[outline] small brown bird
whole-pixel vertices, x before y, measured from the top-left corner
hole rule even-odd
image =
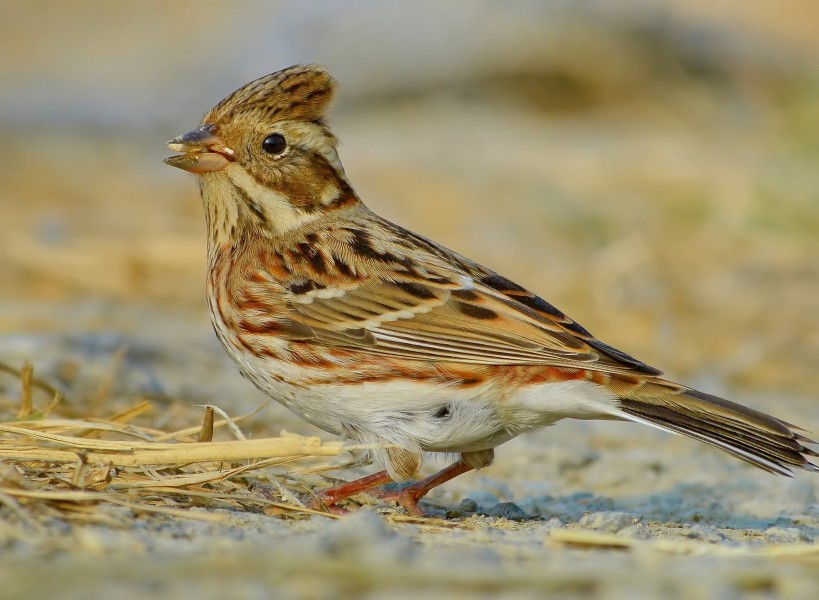
[[[334,510],[340,500],[385,483],[410,479],[417,473],[424,452],[458,454],[458,460],[438,473],[392,492],[374,491],[419,515],[418,500],[434,487],[462,473],[492,464],[495,447],[517,436],[565,418],[630,420],[701,440],[771,473],[793,476],[793,468],[819,471],[807,458],[818,455],[798,427],[750,408],[662,379],[660,371],[603,342],[542,298],[504,277],[440,245],[377,216],[364,205],[350,185],[337,153],[337,141],[324,120],[336,83],[318,66],[294,66],[253,81],[227,97],[206,114],[200,127],[167,143],[169,148],[182,154],[166,159],[166,163],[198,175],[208,228],[208,300],[215,332],[244,375],[267,394],[319,428],[364,443],[383,444],[373,455],[384,471],[318,493],[312,504]]]

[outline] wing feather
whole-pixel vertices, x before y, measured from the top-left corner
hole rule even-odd
[[[323,238],[313,232],[308,242],[331,248],[335,272],[317,271],[310,260],[289,260],[291,283],[283,282],[288,318],[313,330],[316,336],[308,342],[361,350],[369,353],[423,360],[491,365],[532,364],[594,369],[614,373],[639,373],[657,375],[659,371],[597,340],[577,323],[533,293],[459,255],[421,237],[381,220],[371,225],[347,226],[335,232],[325,230]],[[295,259],[295,248],[311,247],[296,241],[285,252]],[[373,232],[380,232],[382,237],[375,241]]]

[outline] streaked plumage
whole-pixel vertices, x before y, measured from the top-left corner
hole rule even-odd
[[[660,371],[604,343],[546,301],[500,275],[452,251],[375,215],[360,201],[346,177],[336,151],[336,140],[324,121],[335,86],[329,75],[316,66],[295,66],[251,82],[222,101],[204,117],[200,128],[168,143],[171,148],[185,153],[166,162],[199,175],[208,226],[208,298],[216,334],[245,375],[265,392],[318,427],[362,441],[393,444],[374,455],[393,480],[413,477],[425,452],[461,453],[461,462],[400,498],[409,511],[428,488],[464,471],[490,464],[494,447],[518,435],[564,418],[632,420],[699,439],[772,473],[792,475],[792,468],[818,470],[806,457],[817,456],[796,427],[765,414],[662,379]],[[387,480],[385,475],[323,494],[330,505],[353,492]]]

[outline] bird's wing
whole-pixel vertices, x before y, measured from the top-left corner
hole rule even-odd
[[[590,368],[606,372],[657,375],[661,372],[602,342],[549,303],[515,283],[417,235],[391,225],[393,236],[377,241],[368,229],[347,228],[348,233],[324,239],[314,237],[311,243],[292,246],[289,252],[280,253],[279,264],[291,277],[285,283],[288,318],[298,332],[298,339],[306,339],[304,331],[312,331],[309,342],[357,349],[370,353],[431,361],[460,362],[485,365],[538,364],[571,368]]]

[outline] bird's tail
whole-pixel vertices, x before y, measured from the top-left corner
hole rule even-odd
[[[802,429],[769,415],[717,397],[659,379],[636,382],[613,375],[609,385],[621,401],[621,418],[645,424],[700,440],[771,473],[794,477],[793,468],[819,472],[819,467],[809,461],[809,457],[818,457],[818,453],[805,445],[817,443],[799,433]]]

